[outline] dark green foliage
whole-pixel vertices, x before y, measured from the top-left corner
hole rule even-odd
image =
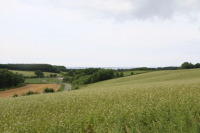
[[[52,88],[45,88],[43,92],[44,93],[54,93],[56,91]]]
[[[124,76],[122,71],[121,73],[120,71],[120,77],[123,77]]]
[[[55,66],[54,64],[53,68],[54,72],[58,73],[63,72],[65,72],[66,71],[66,67],[64,66]]]
[[[18,94],[14,94],[13,97],[18,97]]]
[[[43,78],[44,77],[44,73],[42,71],[38,70],[36,72],[35,70],[35,75],[39,78]]]
[[[67,76],[70,74],[66,74],[68,75],[64,77],[64,82],[69,82],[71,83],[80,85],[85,84],[94,83],[96,82],[105,80],[114,78],[115,74],[114,76],[114,71],[110,69],[100,69],[99,68],[97,72],[94,72],[95,70],[96,71],[97,69],[90,69],[91,70],[90,72],[86,72],[89,73],[93,71],[93,74],[89,75],[86,75],[82,73],[80,74],[75,74],[74,72],[73,77],[71,76]]]
[[[133,71],[132,73],[131,71],[131,75],[134,75]]]
[[[41,93],[35,92],[30,91],[24,94],[22,94],[22,96],[26,96],[39,94]]]
[[[198,63],[194,65],[194,68],[200,68],[200,63]]]
[[[50,78],[54,78],[57,77],[57,74],[50,74],[49,76]]]
[[[118,78],[120,76],[118,71],[117,70],[115,77]]]
[[[11,72],[6,69],[0,69],[0,89],[5,88],[7,88],[19,85],[23,83],[24,83],[24,79],[22,74],[15,73]]]
[[[30,71],[34,71],[39,70],[45,72],[54,72],[58,73],[62,71],[66,71],[66,67],[62,66],[53,66],[49,64],[0,64],[0,68],[14,70]]]
[[[182,69],[189,69],[193,68],[193,64],[192,63],[184,62],[181,66]]]

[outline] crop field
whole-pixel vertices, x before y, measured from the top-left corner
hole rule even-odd
[[[0,99],[0,132],[49,132],[70,133],[75,132],[98,133],[135,133],[164,132],[173,133],[177,132],[188,133],[193,133],[200,132],[200,69],[192,69],[190,70],[162,71],[158,71],[109,80],[88,85],[78,90],[67,92],[63,92],[52,94],[43,94],[24,97],[12,98],[4,98]]]
[[[58,83],[56,84],[60,83],[60,80],[57,78],[32,78],[30,79],[25,79],[25,83],[30,84],[43,84],[54,83]]]
[[[55,91],[59,89],[60,85],[56,84],[28,84],[30,85],[25,85],[27,86],[17,88],[4,91],[1,91],[0,94],[0,98],[6,98],[11,97],[15,94],[18,94],[20,97],[23,93],[27,93],[29,91],[42,93],[45,88],[53,88]]]
[[[12,70],[8,70],[12,72],[21,74],[25,76],[35,76],[34,71],[26,71]],[[44,72],[44,76],[49,76],[51,74],[56,74],[54,73],[48,72]],[[62,76],[63,75],[59,74],[56,73],[58,77]]]

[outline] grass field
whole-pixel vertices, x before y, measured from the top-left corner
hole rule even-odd
[[[28,84],[30,85],[26,85],[26,86],[13,89],[0,92],[0,98],[4,98],[11,97],[15,94],[19,95],[20,97],[24,92],[24,94],[28,92],[29,91],[43,93],[44,89],[47,88],[52,88],[56,91],[59,89],[60,85],[56,84]]]
[[[22,71],[14,70],[10,70],[8,71],[12,71],[12,72],[21,74],[25,76],[35,76],[34,71]],[[44,73],[45,76],[49,76],[51,74],[55,74],[55,73],[45,72]],[[56,73],[59,78],[60,77],[63,75],[59,74]]]
[[[149,72],[151,71],[125,71],[123,72],[124,76],[131,76],[131,72],[135,73],[133,74],[135,75]]]
[[[25,83],[30,84],[42,84],[46,83],[46,84],[50,83],[54,83],[58,84],[60,81],[56,78],[33,78],[29,79],[25,79]]]
[[[23,97],[16,98],[0,99],[0,132],[65,132],[72,133],[70,132],[104,133],[122,133],[120,132],[129,133],[164,132],[173,133],[177,132],[188,133],[195,133],[200,131],[200,69],[193,69],[189,70],[161,71],[152,72],[105,81],[92,84],[78,90],[67,92],[63,92],[52,94],[45,94]]]

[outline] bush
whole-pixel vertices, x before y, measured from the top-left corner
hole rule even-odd
[[[134,75],[133,71],[132,73],[131,71],[131,75]]]
[[[54,93],[56,91],[52,88],[45,88],[43,92],[44,93]]]
[[[23,96],[27,96],[31,95],[40,94],[38,92],[34,92],[30,91],[24,94],[21,95]]]
[[[18,94],[14,94],[13,97],[18,97]]]

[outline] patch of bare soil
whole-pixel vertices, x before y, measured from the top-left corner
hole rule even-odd
[[[21,87],[17,88],[4,91],[1,91],[0,94],[0,98],[6,98],[11,97],[15,94],[19,95],[20,97],[23,93],[27,93],[29,91],[43,93],[44,89],[47,88],[52,88],[56,91],[59,89],[60,85],[56,84],[28,84],[28,85]]]

